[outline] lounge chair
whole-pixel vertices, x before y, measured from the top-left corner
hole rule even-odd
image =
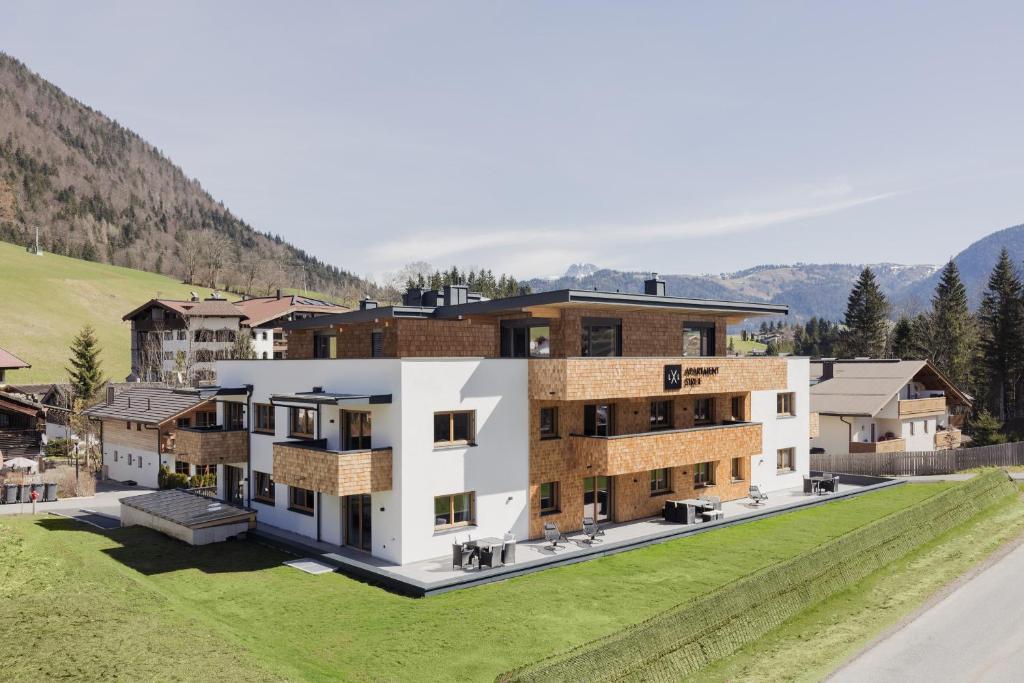
[[[760,487],[756,485],[751,485],[748,496],[752,502],[752,505],[757,506],[764,505],[768,499],[768,495],[760,489]]]
[[[545,541],[551,543],[551,549],[558,549],[558,541],[564,541],[565,537],[560,531],[556,523],[550,522],[544,523],[544,533]]]
[[[596,537],[600,535],[604,535],[604,531],[600,529],[598,525],[592,517],[583,517],[583,533],[589,537],[589,542],[592,543],[596,541]]]

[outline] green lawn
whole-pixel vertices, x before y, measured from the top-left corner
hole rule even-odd
[[[0,519],[0,642],[26,637],[21,615],[34,614],[25,656],[5,662],[6,674],[17,680],[31,678],[170,680],[194,678],[200,672],[207,679],[370,680],[491,680],[501,672],[618,630],[710,589],[797,554],[887,514],[928,498],[952,483],[909,484],[784,515],[503,582],[419,600],[401,597],[337,574],[311,576],[279,565],[285,556],[251,542],[192,549],[147,530],[135,528],[104,532],[52,517]]]
[[[875,637],[921,606],[934,593],[981,562],[1002,545],[1024,533],[1024,508],[1019,499],[1009,498],[984,511],[968,522],[951,530],[906,556],[799,615],[733,655],[702,670],[693,680],[770,683],[788,681],[820,681],[849,657],[860,651]]]
[[[729,335],[728,339],[732,346],[732,350],[741,354],[747,354],[751,352],[764,352],[767,348],[766,344],[752,340],[743,341],[739,335]]]
[[[130,372],[130,326],[121,320],[123,315],[153,297],[187,298],[191,290],[207,296],[210,290],[180,283],[174,279],[151,273],[49,254],[36,256],[13,244],[0,241],[0,309],[2,316],[0,327],[0,348],[4,348],[31,364],[33,368],[9,372],[7,381],[15,384],[65,380],[69,345],[83,324],[93,324],[103,349],[103,369],[109,378],[120,381]]]

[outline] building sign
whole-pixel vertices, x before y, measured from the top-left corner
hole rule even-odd
[[[717,366],[701,366],[687,367],[684,371],[681,365],[666,365],[664,368],[664,390],[670,390],[679,389],[683,387],[690,387],[701,386],[703,377],[713,377],[718,375],[720,368]]]

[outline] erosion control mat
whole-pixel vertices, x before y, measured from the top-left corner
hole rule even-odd
[[[964,522],[992,504],[1019,492],[1004,472],[993,469],[917,504],[879,519],[794,558],[772,566],[669,609],[645,621],[576,648],[499,676],[501,682],[625,680],[676,681],[754,641],[806,608],[847,587]]]

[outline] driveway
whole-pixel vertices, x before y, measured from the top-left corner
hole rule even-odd
[[[1024,661],[1024,562],[1024,545],[1020,545],[972,578],[898,630],[866,650],[828,679],[840,683],[906,681],[975,681],[994,682],[1022,680]]]
[[[36,514],[44,514],[48,512],[76,512],[83,509],[93,511],[105,515],[119,517],[120,511],[120,498],[148,493],[153,490],[143,487],[130,487],[112,482],[98,482],[97,487],[97,493],[93,496],[87,497],[63,499],[52,502],[36,504]],[[0,516],[22,514],[30,514],[32,508],[30,503],[22,504],[12,504],[0,505]]]

